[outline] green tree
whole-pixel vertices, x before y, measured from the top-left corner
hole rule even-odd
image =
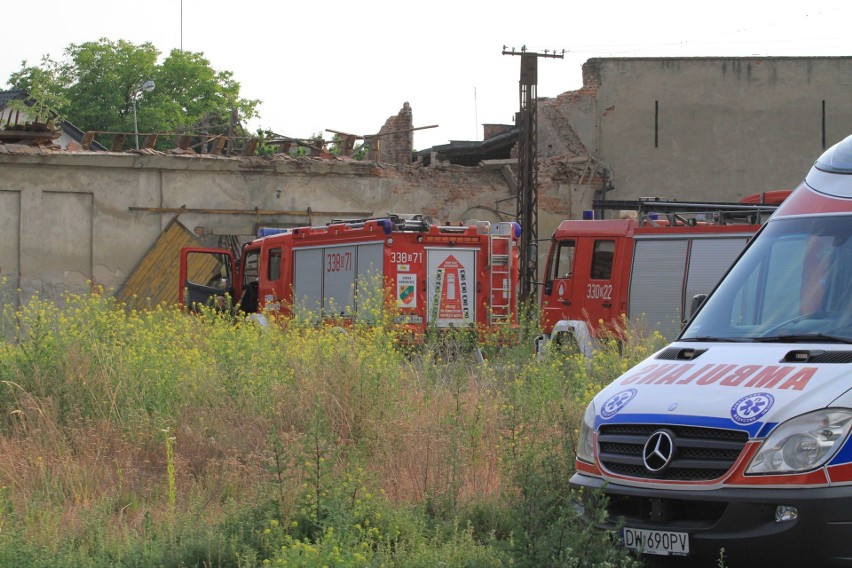
[[[257,116],[256,108],[260,101],[240,98],[240,83],[234,81],[232,71],[215,71],[203,54],[174,50],[159,64],[160,53],[150,42],[138,45],[122,40],[114,41],[104,38],[97,41],[69,45],[64,52],[64,59],[58,62],[45,55],[39,66],[28,66],[26,61],[22,62],[22,69],[10,75],[8,82],[12,88],[25,89],[36,99],[49,101],[51,110],[84,130],[133,132],[133,102],[136,97],[139,132],[170,132],[202,129],[212,134],[242,134],[236,130],[242,122]],[[140,94],[138,88],[148,79],[156,83],[155,90]]]
[[[14,88],[27,90],[31,96],[33,105],[31,108],[23,101],[9,101],[8,106],[14,109],[28,112],[36,122],[46,122],[51,119],[58,121],[65,119],[60,110],[67,107],[69,102],[66,91],[52,88],[59,80],[60,65],[45,55],[40,66],[28,66],[26,61],[22,62],[22,69],[12,76],[19,78],[15,82],[10,77],[10,83]]]

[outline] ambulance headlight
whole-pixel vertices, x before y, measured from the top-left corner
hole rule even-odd
[[[765,440],[746,471],[747,474],[773,474],[796,473],[811,470],[822,466],[835,454],[845,441],[852,425],[852,410],[842,409],[824,409],[791,419],[777,427]]]
[[[580,430],[577,447],[577,458],[583,461],[590,463],[594,463],[594,424],[596,412],[594,406],[594,402],[590,402],[585,411],[582,424]]]

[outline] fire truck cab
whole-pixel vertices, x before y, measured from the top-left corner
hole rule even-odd
[[[712,289],[758,229],[762,221],[773,212],[777,204],[711,203],[683,202],[646,198],[638,201],[608,202],[607,208],[631,212],[632,218],[563,221],[553,233],[545,271],[544,285],[540,300],[540,315],[543,334],[537,341],[537,352],[550,340],[562,342],[571,341],[587,356],[591,354],[596,333],[625,314],[630,319],[642,318],[669,339],[675,337],[690,314],[692,297]]]
[[[517,223],[505,222],[470,221],[462,225],[434,225],[419,216],[390,215],[384,218],[338,221],[321,226],[280,229],[260,229],[258,238],[244,245],[239,259],[229,250],[188,248],[181,250],[181,303],[191,309],[198,304],[222,304],[229,298],[242,312],[300,318],[318,322],[329,318],[344,322],[371,318],[392,299],[397,321],[417,335],[429,328],[488,328],[517,324],[518,240],[521,232]]]

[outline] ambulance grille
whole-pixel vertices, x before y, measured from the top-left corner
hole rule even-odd
[[[617,424],[601,426],[598,438],[598,451],[600,463],[606,471],[618,475],[646,479],[688,481],[708,481],[722,477],[730,470],[748,440],[748,434],[743,431],[686,426]],[[674,456],[668,465],[658,472],[648,471],[643,462],[643,449],[650,436],[660,430],[664,430],[673,438]]]

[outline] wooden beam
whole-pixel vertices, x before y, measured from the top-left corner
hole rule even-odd
[[[221,155],[223,151],[227,138],[221,135],[215,139],[214,144],[210,152],[212,154],[217,155]]]
[[[95,132],[91,131],[87,131],[84,135],[81,140],[81,147],[85,150],[89,150],[94,139]]]
[[[158,134],[155,133],[151,134],[147,134],[144,139],[142,147],[144,149],[154,148],[158,139]]]
[[[256,138],[251,138],[247,140],[243,149],[242,154],[244,156],[252,156],[255,154],[256,150],[259,140]]]
[[[309,208],[305,210],[273,210],[251,209],[222,209],[200,208],[187,208],[183,207],[177,208],[153,207],[129,207],[129,211],[134,211],[167,214],[180,213],[212,214],[229,215],[275,216],[307,216],[344,217],[363,218],[373,216],[373,212],[354,212],[350,211],[346,212],[336,211],[317,211]]]
[[[123,133],[119,133],[114,136],[112,144],[110,150],[112,152],[119,152],[123,150],[124,145],[126,137]]]

